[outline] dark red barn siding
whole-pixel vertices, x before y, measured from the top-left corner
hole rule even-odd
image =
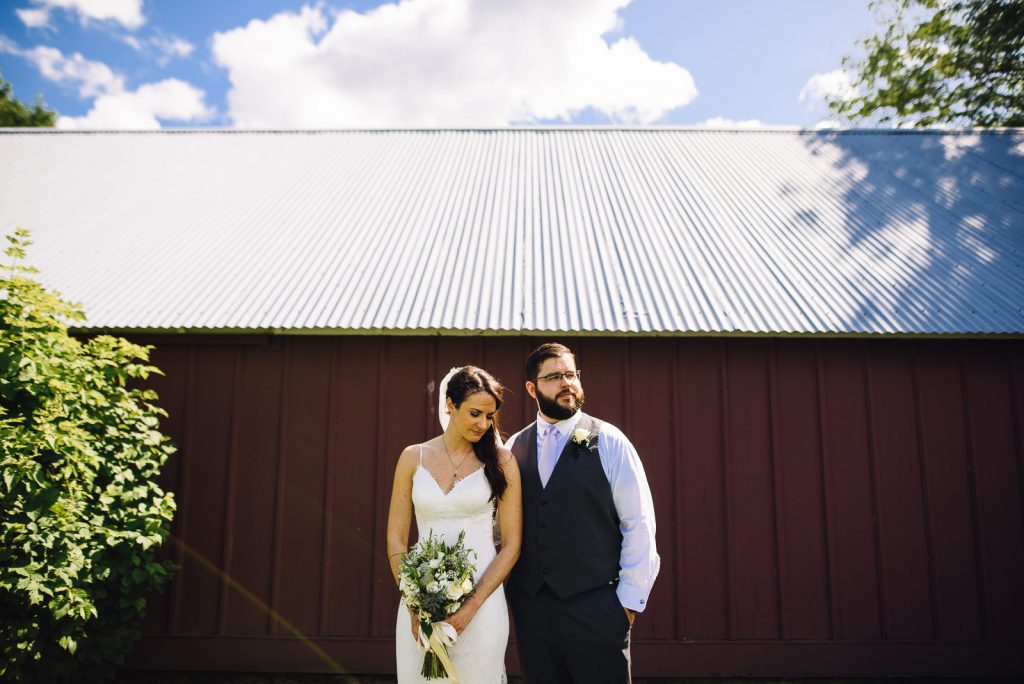
[[[624,428],[644,460],[657,508],[662,571],[647,610],[634,631],[635,673],[640,676],[741,676],[1023,675],[1024,621],[1023,427],[1024,342],[1017,340],[827,340],[562,338],[578,352],[590,412]],[[500,417],[507,434],[519,428],[536,410],[522,387],[521,362],[539,340],[495,337],[166,337],[156,338],[154,360],[167,374],[154,382],[170,415],[164,426],[181,448],[163,477],[180,504],[170,553],[182,566],[171,588],[151,604],[144,638],[131,658],[134,667],[180,669],[386,672],[392,670],[393,622],[397,601],[383,547],[393,466],[402,447],[436,434],[436,382],[452,364],[474,363],[487,367],[511,388]]]

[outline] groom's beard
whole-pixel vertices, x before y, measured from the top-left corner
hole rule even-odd
[[[585,399],[585,394],[582,387],[576,389],[570,387],[559,390],[559,394],[554,397],[550,397],[546,395],[537,388],[536,395],[539,409],[542,414],[560,421],[570,418],[582,409]],[[571,406],[567,407],[561,404],[557,400],[558,396],[567,392],[571,394],[575,399]]]

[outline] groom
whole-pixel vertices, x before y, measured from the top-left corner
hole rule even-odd
[[[573,352],[562,344],[546,343],[534,351],[526,361],[526,390],[538,405],[537,420],[510,438],[506,445],[517,458],[522,476],[523,536],[521,555],[507,582],[507,595],[515,623],[520,663],[527,683],[630,682],[629,634],[636,614],[643,611],[661,562],[656,551],[653,502],[641,461],[631,443],[617,428],[581,412],[585,397]]]

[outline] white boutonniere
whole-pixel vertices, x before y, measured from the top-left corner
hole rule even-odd
[[[571,439],[575,444],[586,447],[590,447],[590,442],[593,436],[592,432],[583,428],[575,428],[571,434]]]

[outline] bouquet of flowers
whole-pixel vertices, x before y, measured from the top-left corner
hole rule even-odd
[[[474,592],[473,579],[475,552],[464,545],[464,531],[460,534],[454,546],[448,545],[430,529],[427,537],[411,548],[402,558],[399,579],[399,588],[405,604],[419,620],[422,645],[427,649],[421,673],[425,679],[434,679],[449,676],[453,682],[457,680],[445,646],[454,643],[456,636],[454,628],[443,621],[456,612]]]

